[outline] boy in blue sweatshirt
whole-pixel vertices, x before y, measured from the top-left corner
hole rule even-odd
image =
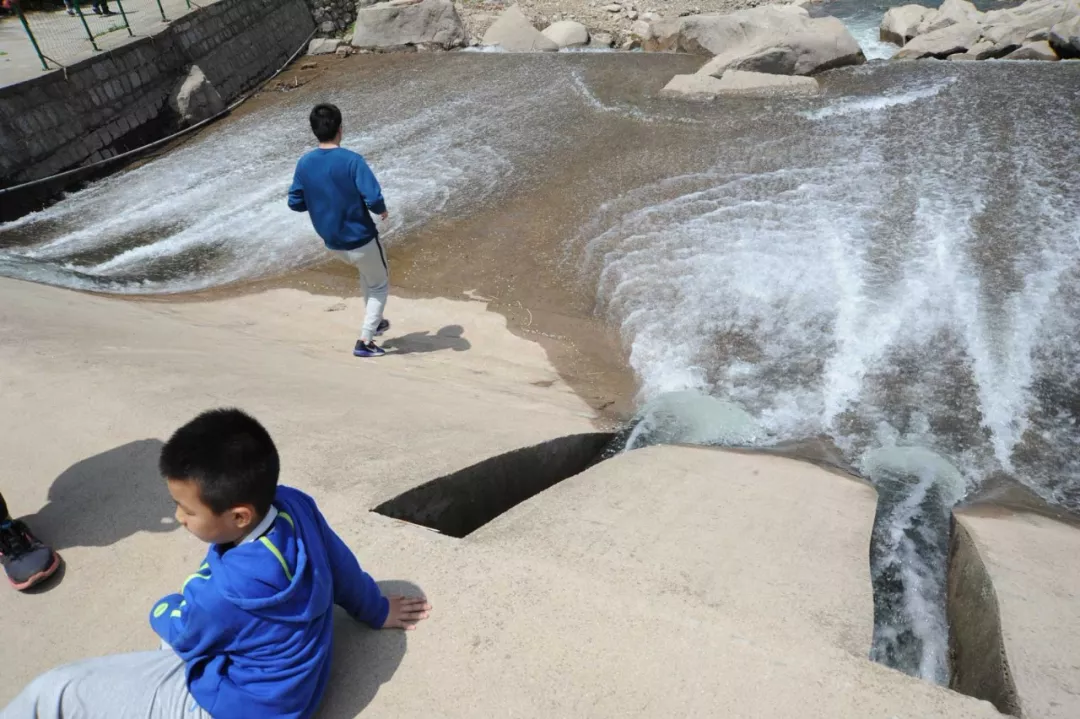
[[[257,421],[236,409],[207,411],[177,431],[163,449],[159,464],[177,508],[176,519],[191,533],[211,546],[202,564],[184,582],[179,593],[167,595],[151,608],[150,624],[164,642],[160,651],[102,657],[55,669],[37,678],[2,712],[3,719],[241,719],[302,719],[313,716],[323,696],[330,671],[334,603],[373,628],[413,629],[432,609],[424,598],[385,597],[342,540],[331,530],[312,498],[295,489],[278,485],[279,458],[271,437]]]
[[[302,156],[297,164],[288,196],[288,206],[295,211],[309,213],[313,226],[328,248],[345,261],[357,267],[366,307],[365,319],[353,353],[357,357],[376,357],[386,353],[372,341],[388,329],[391,323],[383,318],[389,283],[387,260],[372,214],[377,214],[385,222],[388,216],[380,185],[362,156],[340,146],[342,138],[342,118],[339,108],[330,104],[319,104],[310,113],[310,125],[319,143],[318,147]]]

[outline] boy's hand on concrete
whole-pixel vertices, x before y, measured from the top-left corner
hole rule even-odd
[[[399,629],[412,630],[416,628],[417,623],[427,618],[432,608],[425,598],[417,597],[392,596],[388,598],[390,608],[382,629]]]
[[[384,211],[384,212],[380,214],[380,218],[383,222],[384,221],[388,220],[389,215],[388,211]]]

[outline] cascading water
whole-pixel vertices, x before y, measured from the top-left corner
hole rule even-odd
[[[1080,129],[1075,122],[1078,91],[1061,86],[1055,101],[1005,101],[1006,88],[990,88],[991,76],[1013,90],[1024,80],[1006,68],[978,69],[969,75],[942,71],[924,83],[885,94],[839,99],[800,113],[808,122],[792,137],[746,152],[731,152],[713,169],[644,186],[603,207],[583,237],[589,277],[596,277],[602,310],[622,329],[646,402],[688,390],[734,400],[758,420],[771,440],[827,435],[882,493],[872,558],[880,605],[872,657],[942,684],[949,680],[943,594],[949,509],[995,471],[1009,473],[1050,501],[1077,508],[1076,379],[1080,350],[1074,341],[1078,312],[1075,277],[1080,268]]]
[[[641,385],[642,419],[622,437],[628,447],[667,441],[758,446],[826,438],[845,464],[877,483],[882,499],[875,528],[873,572],[877,589],[873,657],[936,682],[947,680],[942,555],[950,506],[992,475],[1011,475],[1051,502],[1080,510],[1080,464],[1075,428],[1080,410],[1080,125],[1080,64],[932,63],[877,64],[827,74],[822,97],[688,104],[658,98],[657,92],[672,75],[697,69],[694,57],[601,54],[526,57],[464,54],[369,59],[362,85],[347,83],[324,95],[300,91],[137,169],[114,177],[0,229],[0,273],[71,287],[127,293],[181,292],[278,274],[318,261],[322,255],[305,217],[288,212],[283,201],[295,158],[309,144],[304,117],[312,102],[330,98],[345,109],[347,143],[365,153],[381,177],[397,221],[393,242],[430,242],[444,264],[494,235],[519,253],[520,275],[552,277],[564,291],[574,276],[622,335]],[[484,262],[479,250],[461,268]]]

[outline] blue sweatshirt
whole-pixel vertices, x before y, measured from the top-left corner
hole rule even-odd
[[[313,226],[328,248],[334,250],[350,250],[362,247],[379,235],[371,213],[382,214],[386,209],[380,185],[362,156],[348,149],[313,149],[300,158],[296,166],[293,182],[288,195],[288,206],[295,211],[309,213]]]
[[[185,661],[188,687],[200,707],[216,718],[302,719],[313,715],[324,693],[330,670],[334,604],[340,605],[352,616],[374,628],[382,627],[390,607],[372,578],[362,570],[352,552],[327,524],[312,498],[295,489],[279,485],[274,504],[279,513],[271,528],[257,540],[230,547],[212,544],[202,566],[185,580],[181,594],[167,595],[152,608],[150,621],[154,630]]]

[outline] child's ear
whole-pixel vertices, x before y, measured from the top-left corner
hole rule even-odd
[[[232,518],[236,527],[242,530],[252,528],[254,524],[255,512],[253,506],[249,505],[241,505],[231,509]]]

